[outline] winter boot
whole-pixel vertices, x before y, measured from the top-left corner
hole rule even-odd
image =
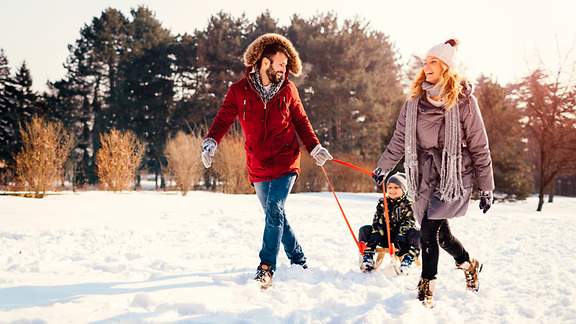
[[[365,251],[364,253],[362,262],[361,267],[362,272],[370,272],[374,269],[375,265],[374,258],[374,252],[372,251]]]
[[[295,264],[301,266],[304,270],[308,269],[308,268],[307,264],[306,259],[302,259],[304,260],[297,261],[295,262],[291,261],[291,265]]]
[[[465,275],[466,284],[467,290],[475,292],[479,291],[479,286],[478,273],[481,272],[483,265],[477,260],[471,257],[470,260],[457,265],[457,268],[463,270]]]
[[[420,300],[425,307],[429,308],[433,308],[433,292],[435,287],[436,279],[432,280],[423,278],[421,278],[418,284],[418,300]]]
[[[262,289],[266,289],[270,287],[272,284],[272,280],[273,272],[268,264],[263,264],[263,263],[258,266],[256,275],[254,278],[254,280],[258,281]]]
[[[408,274],[410,267],[411,267],[415,257],[410,254],[405,254],[400,264],[400,273],[404,274]]]

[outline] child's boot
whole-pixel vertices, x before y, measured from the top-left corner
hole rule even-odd
[[[407,275],[411,266],[412,266],[414,260],[414,256],[408,253],[409,254],[405,254],[400,264],[400,273]]]
[[[362,272],[369,272],[373,270],[375,265],[374,258],[374,252],[372,251],[365,251],[363,257],[361,268]]]

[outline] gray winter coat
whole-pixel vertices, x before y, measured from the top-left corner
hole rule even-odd
[[[459,98],[458,105],[462,130],[462,176],[464,188],[464,194],[462,198],[449,202],[441,201],[438,189],[440,182],[440,174],[444,141],[444,110],[429,103],[425,98],[421,98],[418,105],[416,138],[417,139],[419,182],[413,208],[417,220],[421,223],[425,213],[429,219],[448,219],[465,215],[474,185],[483,191],[492,191],[494,187],[492,164],[486,131],[476,98],[472,94],[472,85],[466,84],[464,94]],[[404,155],[404,145],[407,103],[405,103],[400,113],[392,139],[376,165],[385,171],[391,170]]]

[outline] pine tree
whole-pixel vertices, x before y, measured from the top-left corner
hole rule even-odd
[[[36,92],[32,88],[32,79],[30,71],[24,61],[14,76],[15,93],[16,105],[18,110],[17,114],[19,119],[17,123],[22,124],[29,121],[34,114],[40,114],[38,102],[39,98]]]
[[[131,50],[126,46],[130,36],[127,31],[128,19],[117,9],[108,8],[98,17],[94,17],[89,24],[84,25],[80,31],[80,36],[73,44],[68,46],[69,54],[65,66],[67,73],[64,79],[49,84],[49,90],[45,98],[45,108],[50,117],[62,120],[73,133],[77,140],[73,158],[76,164],[76,181],[79,185],[85,182],[94,183],[97,179],[95,175],[95,153],[99,147],[99,133],[119,126],[117,113],[121,110],[121,102],[126,95],[122,92],[122,81],[123,77],[119,68],[124,56]]]
[[[315,16],[308,20],[294,16],[287,33],[299,52],[303,61],[304,71],[299,83],[303,102],[320,140],[334,152],[351,152],[365,158],[378,156],[382,152],[392,133],[403,97],[400,81],[400,69],[396,62],[396,55],[386,35],[379,32],[371,31],[368,25],[358,20],[346,20],[339,27],[337,15],[332,14]]]
[[[5,56],[4,51],[0,48],[0,160],[6,161],[9,164],[13,163],[13,155],[17,147],[18,130],[17,121],[15,90],[14,78],[11,75],[7,57]]]
[[[161,187],[165,186],[163,171],[166,162],[163,156],[164,146],[167,138],[170,114],[174,108],[174,89],[173,68],[175,61],[173,50],[174,38],[167,29],[163,28],[152,12],[143,6],[131,11],[133,20],[128,24],[128,29],[131,36],[129,45],[132,50],[123,63],[121,68],[125,79],[124,87],[122,92],[126,94],[122,107],[122,111],[117,113],[123,121],[122,126],[132,130],[145,142],[147,148],[144,162],[152,172],[161,178]]]
[[[220,11],[219,13],[211,17],[206,30],[196,32],[198,63],[204,70],[207,75],[207,85],[200,88],[207,92],[202,94],[202,96],[206,103],[199,108],[206,108],[206,110],[199,110],[198,113],[204,115],[209,122],[213,119],[230,85],[242,77],[244,66],[242,62],[242,56],[247,44],[252,41],[247,39],[246,35],[249,27],[249,22],[243,14],[240,18],[234,18],[229,14]]]

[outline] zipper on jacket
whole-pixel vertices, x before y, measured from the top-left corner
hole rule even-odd
[[[246,120],[246,98],[244,98],[243,101],[243,120]]]
[[[264,119],[264,133],[263,140],[265,140],[267,135],[267,101],[266,103],[263,99],[262,101],[264,102],[264,110],[265,114]]]
[[[248,83],[248,84],[253,90],[259,98],[260,98],[264,105],[265,116],[264,121],[264,135],[262,140],[264,141],[266,139],[267,131],[267,102],[263,100],[261,96],[259,95],[257,90],[254,87],[249,79],[245,81]],[[288,86],[288,82],[285,82],[278,91],[271,99],[270,97],[270,101],[277,95],[286,87]],[[284,101],[285,103],[285,98]]]

